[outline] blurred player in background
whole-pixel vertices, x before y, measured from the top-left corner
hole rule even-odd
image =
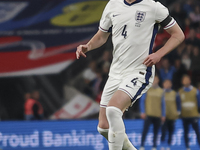
[[[199,126],[199,122],[198,124],[199,118],[199,114],[198,110],[200,107],[200,94],[198,90],[194,87],[191,84],[191,80],[189,76],[188,75],[184,75],[182,80],[183,88],[182,87],[179,91],[179,93],[181,100],[181,117],[183,122],[184,132],[185,145],[187,149],[188,150],[190,150],[189,145],[189,125],[191,124],[196,134],[198,144],[199,144],[200,147],[200,141]]]
[[[161,146],[162,144],[161,150],[165,150],[164,146],[165,147],[167,146],[166,150],[170,150],[172,140],[172,136],[174,132],[176,118],[177,120],[180,113],[180,98],[178,94],[173,90],[172,89],[172,82],[170,80],[166,80],[163,82],[164,94],[166,110],[166,119],[162,127]],[[168,130],[168,145],[165,144],[165,139],[166,133]]]
[[[161,3],[150,0],[110,0],[106,6],[102,15],[98,32],[93,37],[87,44],[78,46],[76,52],[77,60],[82,56],[86,57],[85,53],[101,46],[106,42],[111,32],[112,32],[113,52],[113,60],[110,69],[109,76],[101,97],[99,119],[98,130],[108,141],[110,150],[120,150],[125,149],[130,150],[134,150],[135,148],[130,142],[125,132],[124,124],[122,118],[123,112],[139,98],[151,87],[154,77],[155,64],[165,55],[171,51],[181,43],[184,39],[184,35],[177,23],[169,14],[168,9],[161,4]],[[152,53],[152,49],[155,37],[158,30],[159,23],[171,36],[164,46],[155,53]]]
[[[144,146],[145,141],[150,125],[153,124],[153,135],[154,133],[153,141],[153,145],[152,150],[156,150],[157,146],[157,138],[158,132],[161,126],[161,122],[162,124],[165,120],[165,102],[163,93],[163,89],[159,87],[158,82],[159,84],[159,79],[156,75],[152,86],[147,92],[148,93],[143,94],[140,100],[140,106],[141,114],[141,118],[145,120],[144,123],[142,135],[141,144],[140,150],[144,150],[145,149]]]
[[[24,111],[25,115],[25,120],[40,120],[44,119],[43,110],[43,108],[40,102],[39,101],[40,96],[39,91],[35,90],[30,93],[26,93],[25,96],[26,101],[25,102],[24,106],[25,112]]]

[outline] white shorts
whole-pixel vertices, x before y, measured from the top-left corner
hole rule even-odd
[[[106,107],[108,103],[113,95],[117,90],[120,90],[124,92],[131,98],[132,102],[132,104],[138,99],[142,96],[142,94],[146,93],[147,91],[152,85],[154,78],[155,72],[154,74],[154,69],[152,69],[152,72],[145,72],[145,73],[141,71],[136,72],[121,79],[117,79],[112,77],[109,77],[104,88],[101,99],[100,103],[100,107]]]

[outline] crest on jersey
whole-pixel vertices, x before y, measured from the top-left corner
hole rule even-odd
[[[135,19],[137,22],[135,26],[139,27],[142,25],[140,23],[144,21],[145,20],[146,12],[140,11],[136,11]]]
[[[138,11],[137,10],[135,17],[136,21],[139,23],[144,21],[146,14],[146,12]]]

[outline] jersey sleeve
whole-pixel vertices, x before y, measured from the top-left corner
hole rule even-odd
[[[109,32],[111,27],[112,27],[112,24],[110,16],[110,11],[109,6],[110,8],[110,2],[108,2],[103,12],[100,22],[99,29],[104,32]]]
[[[169,13],[168,9],[159,2],[156,2],[156,8],[155,17],[155,21],[161,25],[164,29],[168,29],[175,25],[176,23],[176,22],[169,14]]]

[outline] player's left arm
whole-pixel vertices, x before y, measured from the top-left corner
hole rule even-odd
[[[181,29],[174,19],[171,17],[167,8],[159,2],[154,2],[154,4],[152,7],[154,8],[155,12],[155,22],[160,24],[171,36],[168,40],[164,46],[155,53],[151,54],[147,57],[143,63],[148,67],[149,67],[155,64],[160,61],[161,58],[168,53],[177,47],[183,41],[185,37]]]
[[[145,59],[144,64],[148,67],[149,67],[155,64],[160,61],[160,59],[168,53],[172,51],[174,49],[180,44],[182,43],[185,38],[184,34],[178,24],[176,22],[176,24],[171,27],[171,28],[165,30],[171,35],[171,36],[162,48],[161,48],[156,52],[151,54]]]

